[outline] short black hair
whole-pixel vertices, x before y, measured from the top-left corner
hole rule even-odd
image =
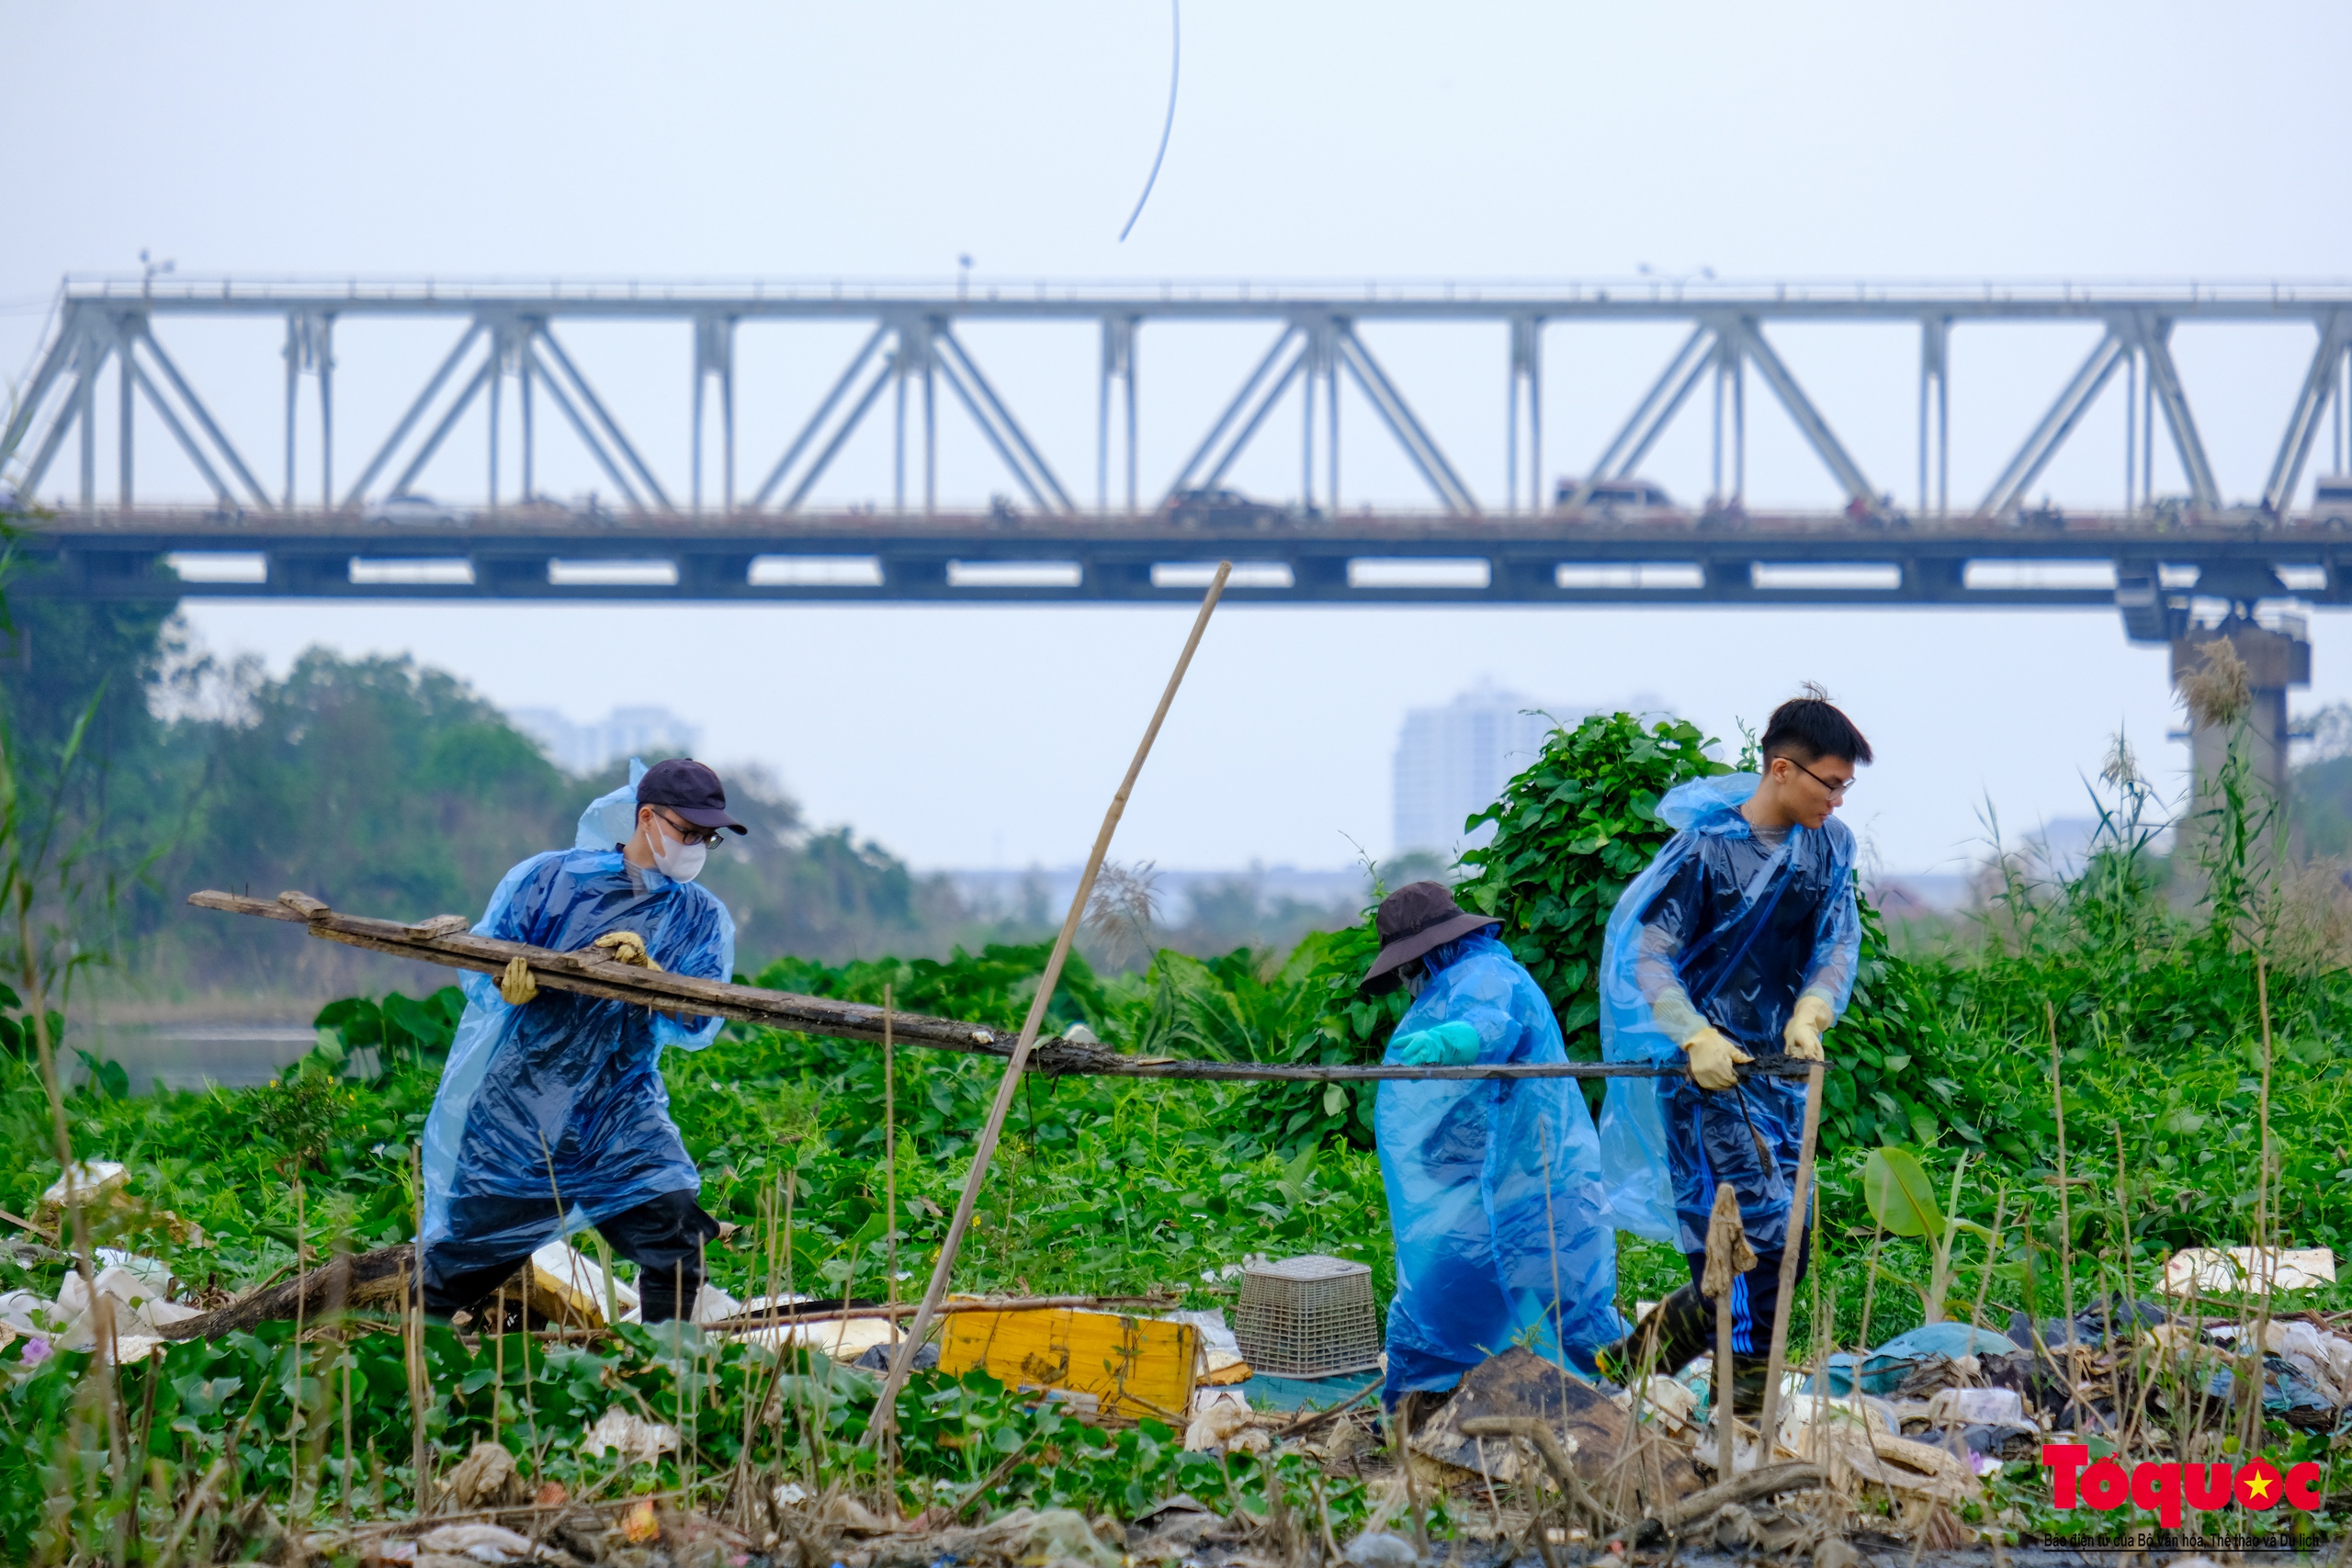
[[[1808,682],[1798,695],[1774,709],[1759,743],[1759,754],[1767,764],[1775,757],[1788,755],[1800,761],[1813,761],[1827,756],[1857,764],[1873,761],[1871,747],[1851,720],[1829,701],[1825,689]]]

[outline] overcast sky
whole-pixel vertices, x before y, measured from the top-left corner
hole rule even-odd
[[[14,62],[0,133],[17,150],[0,242],[0,374],[28,363],[61,274],[132,270],[143,247],[187,273],[329,276],[945,277],[967,254],[979,278],[1603,278],[1710,266],[1731,278],[2307,278],[2344,276],[2352,215],[2324,172],[2340,130],[2352,10],[2339,5],[1305,5],[1186,0],[1182,94],[1166,168],[1131,239],[1116,242],[1159,134],[1170,47],[1165,4],[763,6],[64,6],[0,0]],[[1988,805],[2012,831],[2083,810],[2083,784],[2119,727],[2176,773],[2162,650],[2127,646],[2113,613],[1253,609],[1223,612],[1136,800],[1116,853],[1173,865],[1334,864],[1388,849],[1388,762],[1403,712],[1487,678],[1544,702],[1581,704],[1651,691],[1727,738],[1809,678],[1846,701],[1881,753],[1848,810],[1890,868],[1949,867],[1981,840]],[[926,867],[1079,860],[1183,633],[1183,613],[1159,609],[446,606],[212,604],[190,613],[211,646],[285,662],[303,646],[405,651],[463,674],[494,700],[595,717],[616,704],[662,702],[707,728],[711,760],[765,763],[821,822],[848,822]],[[2188,328],[2176,344],[2226,496],[2256,494],[2310,344],[2308,331]],[[1905,329],[1774,330],[1786,355],[1880,486],[1910,496],[1915,337]],[[2089,344],[2089,334],[1984,328],[1955,341],[1953,493],[1971,504]],[[1371,338],[1481,494],[1501,493],[1501,343],[1408,331]],[[1548,467],[1577,472],[1670,351],[1674,333],[1593,330],[1549,340]],[[973,344],[1066,477],[1092,490],[1091,339],[1031,340],[997,332]],[[1163,482],[1266,334],[1146,335],[1146,483]],[[684,336],[582,333],[582,361],[675,485],[684,468]],[[266,326],[169,338],[259,468],[277,473],[278,359]],[[350,327],[337,386],[356,447],[391,420],[445,341]],[[821,334],[762,341],[767,377],[745,393],[747,468],[763,465],[845,348]],[[2122,470],[2120,396],[2111,391],[2042,485],[2065,505],[2113,504]],[[1828,482],[1773,411],[1755,415],[1752,503],[1828,504]],[[1423,503],[1359,406],[1351,408],[1350,497]],[[1679,497],[1706,490],[1705,423],[1694,410],[1648,466]],[[967,430],[946,426],[944,485],[962,500],[1010,488]],[[2316,620],[2313,704],[2352,694],[2352,648],[2335,619]],[[836,502],[877,495],[888,434],[876,425],[831,479]],[[1236,475],[1261,494],[1295,485],[1295,447],[1272,438]],[[481,465],[456,442],[427,486],[462,500]],[[141,470],[160,491],[194,483],[146,436]],[[586,490],[585,461],[549,446],[547,487]]]

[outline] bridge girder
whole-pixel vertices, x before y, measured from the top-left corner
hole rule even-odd
[[[716,511],[799,512],[887,392],[893,399],[891,492],[873,503],[911,512],[910,448],[920,447],[920,510],[937,512],[937,382],[971,421],[1031,510],[1073,513],[1072,489],[968,347],[961,329],[972,323],[1092,321],[1102,333],[1094,501],[1108,511],[1117,470],[1127,514],[1140,507],[1137,343],[1145,328],[1188,322],[1272,321],[1278,335],[1164,492],[1216,487],[1295,390],[1300,416],[1300,509],[1336,512],[1340,489],[1340,385],[1351,384],[1442,508],[1461,517],[1546,510],[1540,438],[1544,341],[1549,327],[1600,320],[1689,323],[1685,344],[1581,481],[1580,502],[1602,479],[1630,477],[1713,368],[1715,504],[1745,504],[1746,373],[1752,366],[1856,511],[1894,510],[1771,343],[1772,325],[1809,321],[1917,321],[1921,329],[1917,515],[1943,515],[1949,453],[1948,340],[1952,329],[1987,321],[2099,322],[2106,334],[1988,491],[1981,513],[2011,518],[2091,404],[2122,370],[2135,431],[2161,412],[2193,506],[2217,513],[2222,501],[2168,342],[2179,321],[2309,321],[2318,340],[2310,370],[2290,408],[2260,505],[2274,516],[2289,510],[2331,409],[2342,465],[2352,286],[1873,288],[1642,283],[1589,287],[1436,286],[1352,290],[1240,286],[905,288],[825,285],[525,287],[380,283],[326,287],[153,278],[67,282],[57,329],[0,441],[0,477],[34,494],[79,432],[78,510],[97,508],[97,387],[110,368],[119,389],[117,505],[135,506],[133,407],[146,403],[221,505],[288,513],[295,506],[296,410],[304,378],[316,380],[321,492],[334,495],[335,328],[350,316],[455,320],[458,340],[342,494],[352,510],[407,491],[476,412],[491,434],[484,470],[492,509],[536,497],[537,410],[542,397],[630,510],[671,518]],[[1500,507],[1476,494],[1360,329],[1377,322],[1490,322],[1507,330],[1505,487]],[[159,317],[282,316],[285,321],[286,483],[274,498],[155,334]],[[788,437],[746,502],[738,502],[737,333],[746,321],[869,321],[872,329],[844,370]],[[559,334],[559,322],[675,321],[692,336],[690,452],[655,456],[630,436]],[[521,426],[519,495],[498,468],[509,389]],[[706,483],[707,412],[716,388],[719,483]]]

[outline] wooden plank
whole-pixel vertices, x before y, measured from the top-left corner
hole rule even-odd
[[[1102,1414],[1132,1419],[1149,1416],[1182,1428],[1189,1414],[1199,1357],[1199,1331],[1190,1325],[1118,1314],[1062,1309],[1047,1311],[964,1311],[943,1319],[939,1369],[951,1376],[980,1369],[1008,1385],[1093,1394]]]

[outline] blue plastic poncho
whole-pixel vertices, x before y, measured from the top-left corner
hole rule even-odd
[[[1606,1060],[1679,1064],[1682,1042],[1710,1023],[1758,1059],[1784,1054],[1782,1032],[1800,996],[1816,993],[1841,1015],[1853,987],[1860,942],[1852,832],[1833,818],[1819,830],[1792,826],[1780,845],[1769,848],[1737,810],[1761,782],[1754,773],[1688,781],[1660,801],[1658,816],[1679,830],[1620,898],[1607,928],[1600,975],[1600,1022]],[[1730,1180],[1738,1195],[1747,1239],[1758,1252],[1777,1252],[1786,1238],[1792,1172],[1799,1152],[1805,1091],[1800,1080],[1748,1078],[1734,1090],[1708,1094],[1686,1077],[1611,1080],[1599,1129],[1607,1202],[1617,1227],[1701,1254],[1716,1185]]]
[[[1593,1351],[1624,1332],[1615,1307],[1615,1239],[1602,1204],[1596,1137],[1588,1108],[1574,1079],[1384,1080],[1374,1120],[1396,1247],[1397,1282],[1388,1318],[1385,1401],[1392,1406],[1405,1392],[1450,1389],[1469,1368],[1518,1342],[1590,1371]],[[1476,1030],[1479,1064],[1566,1061],[1557,1022],[1541,988],[1498,940],[1482,931],[1433,950],[1425,961],[1431,976],[1392,1035],[1388,1060],[1399,1060],[1399,1041],[1453,1021]]]
[[[424,1243],[442,1277],[518,1259],[558,1235],[583,1228],[668,1191],[697,1191],[700,1179],[670,1117],[658,1058],[666,1044],[698,1050],[713,1041],[723,1021],[716,1017],[678,1020],[640,1006],[547,988],[524,1008],[508,1006],[490,976],[469,974],[462,982],[468,1000],[423,1137]],[[474,932],[560,951],[581,951],[607,931],[636,931],[666,972],[724,981],[732,975],[734,927],[723,904],[706,888],[628,865],[616,846],[630,835],[639,764],[633,764],[631,784],[593,803],[582,818],[575,849],[535,855],[505,874]],[[514,1199],[548,1199],[536,1219],[516,1217]],[[560,1193],[564,1223],[554,1223],[552,1193]]]

